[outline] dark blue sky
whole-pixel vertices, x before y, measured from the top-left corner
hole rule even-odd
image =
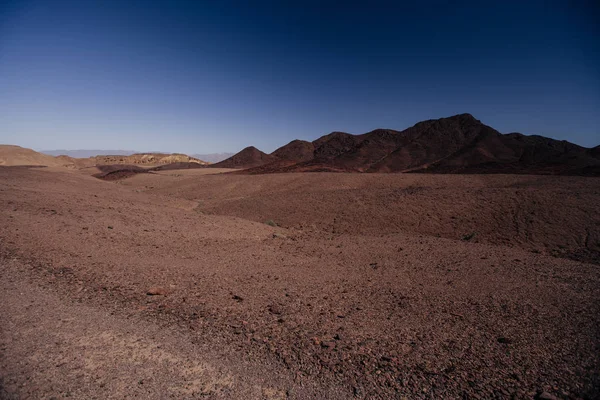
[[[0,141],[38,149],[102,148],[196,152],[236,151],[250,144],[269,152],[295,138],[312,140],[335,129],[359,134],[379,127],[403,129],[419,121],[467,112],[500,131],[539,134],[590,146],[600,145],[600,12],[595,2],[480,1],[364,2],[271,2],[185,1],[30,1],[0,2]]]

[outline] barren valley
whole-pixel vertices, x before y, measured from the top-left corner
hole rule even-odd
[[[135,174],[109,181],[96,178],[94,168],[1,166],[0,171],[0,268],[2,279],[0,326],[1,397],[8,398],[338,398],[594,399],[599,397],[600,345],[600,181],[596,178],[523,175],[470,175],[303,173],[244,175],[213,168],[167,169]]]

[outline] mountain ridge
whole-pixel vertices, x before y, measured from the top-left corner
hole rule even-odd
[[[300,140],[294,140],[274,151],[269,155],[251,147],[265,156],[255,157],[248,163],[238,153],[220,164],[231,168],[244,169],[246,173],[300,172],[305,171],[383,172],[472,173],[522,173],[545,174],[600,175],[600,146],[587,148],[562,140],[553,139],[538,135],[526,135],[519,133],[502,134],[469,114],[465,113],[444,118],[425,120],[401,131],[379,128],[366,133],[356,135],[344,132],[335,131],[320,137],[311,142]]]

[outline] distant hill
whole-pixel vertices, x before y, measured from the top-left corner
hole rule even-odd
[[[110,155],[127,156],[135,154],[140,154],[145,152],[130,150],[84,150],[86,149],[78,150],[62,150],[43,150],[41,153],[53,156],[59,156],[63,155],[74,158],[88,158],[103,155]],[[206,154],[192,154],[190,157],[212,163],[216,163],[224,160],[235,154],[233,153],[210,153]],[[149,152],[152,153],[160,153],[158,152]]]
[[[311,142],[296,140],[274,151],[270,156],[261,152],[263,156],[254,158],[252,163],[230,162],[227,166],[231,168],[247,168],[247,173],[262,173],[308,171],[383,172],[471,173],[494,173],[600,175],[600,147],[589,149],[564,141],[555,140],[541,136],[529,136],[518,133],[502,134],[468,114],[459,114],[451,117],[424,121],[402,131],[379,129],[360,135],[334,131]],[[228,160],[246,159],[245,149]]]
[[[110,155],[102,155],[89,158],[94,160],[95,165],[112,165],[116,164],[139,165],[155,165],[179,163],[196,163],[202,165],[208,165],[209,163],[199,159],[184,154],[172,153],[174,154],[164,153],[138,153],[126,156]]]
[[[42,150],[41,153],[53,156],[58,156],[63,155],[75,158],[87,158],[96,156],[101,155],[125,155],[125,156],[137,153],[141,153],[137,151],[127,150]]]
[[[244,169],[256,167],[270,163],[279,160],[276,156],[267,154],[252,146],[250,146],[225,160],[211,165],[211,167],[222,168],[237,168]]]

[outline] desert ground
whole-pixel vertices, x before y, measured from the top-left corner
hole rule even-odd
[[[448,399],[598,399],[600,394],[600,179],[568,176],[304,173],[245,175],[215,168],[156,171],[110,181],[94,178],[94,168],[0,166],[0,397],[10,399],[236,398],[261,399],[365,398]]]

